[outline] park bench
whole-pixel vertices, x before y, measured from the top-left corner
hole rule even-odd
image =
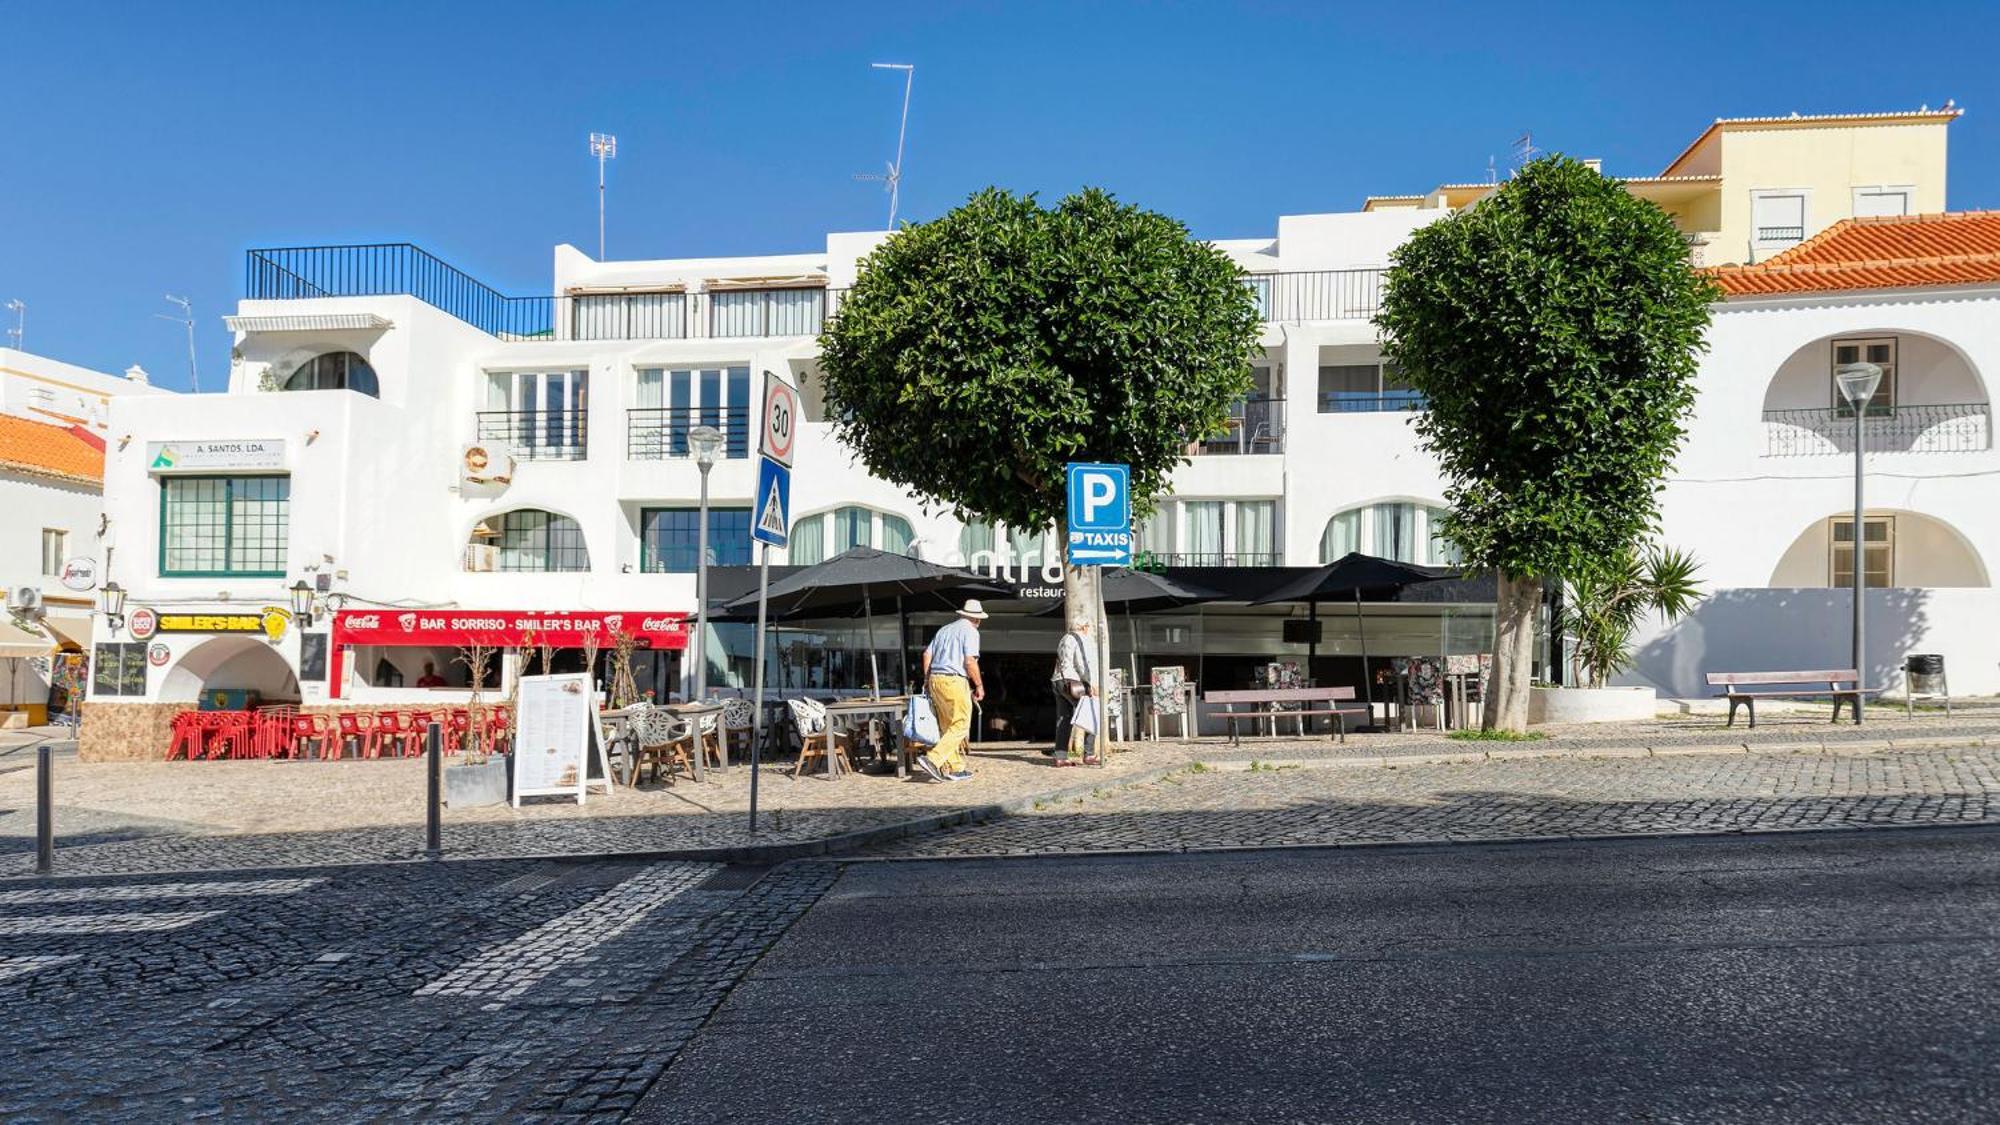
[[[1861,721],[1860,702],[1864,696],[1879,694],[1882,689],[1861,688],[1857,669],[1825,670],[1707,673],[1705,677],[1709,687],[1724,687],[1724,691],[1718,694],[1729,701],[1729,726],[1733,726],[1737,707],[1742,704],[1748,711],[1750,729],[1755,727],[1755,701],[1759,698],[1793,698],[1803,696],[1831,696],[1833,703],[1832,721],[1838,723],[1843,702],[1852,707],[1856,724]],[[1774,690],[1743,690],[1750,687],[1766,688]]]
[[[1358,706],[1346,707],[1341,704],[1355,700],[1355,689],[1350,687],[1217,690],[1202,695],[1203,703],[1222,709],[1215,713],[1227,723],[1232,744],[1240,742],[1240,725],[1244,722],[1260,722],[1288,718],[1298,719],[1308,726],[1313,718],[1329,717],[1336,739],[1344,743],[1346,718],[1349,714],[1366,716],[1365,709]],[[1237,706],[1248,706],[1249,710],[1237,710]]]

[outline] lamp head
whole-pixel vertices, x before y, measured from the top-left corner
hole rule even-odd
[[[294,617],[304,624],[311,624],[313,617],[315,590],[303,580],[299,580],[290,589],[291,607]]]
[[[122,619],[126,598],[126,592],[115,580],[107,583],[101,589],[104,605],[104,612],[108,617]]]
[[[1882,367],[1873,363],[1859,362],[1842,365],[1836,369],[1835,378],[1841,394],[1848,404],[1858,409],[1864,407],[1877,391],[1883,374]]]
[[[698,425],[689,430],[688,439],[695,461],[701,468],[706,469],[713,465],[722,446],[724,439],[722,432],[714,426]]]

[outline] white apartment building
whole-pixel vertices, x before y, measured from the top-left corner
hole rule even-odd
[[[981,567],[1030,587],[1056,560],[1033,530],[967,526],[860,470],[820,416],[816,338],[881,233],[829,234],[823,249],[772,257],[597,262],[558,246],[549,296],[507,297],[410,244],[251,250],[227,394],[112,406],[106,570],[127,592],[121,620],[99,620],[99,658],[139,674],[94,682],[86,754],[162,751],[169,713],[220,689],[332,708],[416,702],[467,686],[457,650],[469,636],[576,635],[607,615],[644,626],[642,686],[673,690],[693,610],[700,474],[689,455],[688,428],[714,424],[727,438],[710,480],[713,594],[737,593],[748,570],[756,392],[765,370],[793,379],[807,404],[793,484],[794,545],[777,563],[807,563],[859,544]],[[1883,455],[1882,510],[1895,516],[1896,565],[1886,571],[1864,550],[1890,616],[1917,600],[1952,609],[1925,630],[1877,625],[1878,641],[1947,651],[1959,692],[2000,689],[1995,642],[1962,621],[1997,623],[1983,560],[2000,547],[1993,515],[1968,500],[1995,465],[1981,368],[1999,344],[1980,329],[1986,295],[1958,286],[1769,296],[1735,293],[1719,308],[1692,439],[1666,500],[1667,540],[1698,552],[1715,595],[1693,622],[1647,640],[1636,674],[1677,694],[1700,695],[1699,671],[1789,656],[1772,638],[1796,630],[1817,666],[1843,654],[1838,517],[1844,469],[1828,391],[1833,350],[1891,339],[1907,405],[1952,404],[1949,426]],[[1408,423],[1421,402],[1384,367],[1373,324],[1382,267],[1408,233],[1465,201],[1442,189],[1427,196],[1371,199],[1362,211],[1280,217],[1270,236],[1218,242],[1241,266],[1266,315],[1255,387],[1228,431],[1197,443],[1139,544],[1156,566],[1186,567],[1219,590],[1261,592],[1281,580],[1270,568],[1311,566],[1354,550],[1422,562],[1454,561],[1431,530],[1444,485]],[[1714,246],[1764,193],[1805,182],[1812,228],[1826,199],[1880,211],[1882,185],[1909,185],[1907,208],[1942,207],[1945,111],[1711,127],[1689,152],[1720,151],[1675,215]],[[1132,621],[1113,643],[1229,686],[1258,662],[1309,653],[1282,640],[1279,619],[1307,611],[1238,604]],[[1365,636],[1372,657],[1484,651],[1490,644],[1490,608],[1467,602],[1368,605]],[[1042,711],[1053,625],[1019,614],[988,624],[988,651],[1017,658],[1022,710]],[[827,622],[794,650],[817,686],[852,686],[857,625]],[[1853,159],[1788,168],[1741,157],[1764,138],[1813,128],[1841,136]],[[1311,673],[1324,682],[1359,682],[1359,623],[1329,606]],[[737,626],[715,628],[702,644],[722,684],[742,676],[750,638]],[[1917,561],[1950,538],[1966,557],[1944,572]]]

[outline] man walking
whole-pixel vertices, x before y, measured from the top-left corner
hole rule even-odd
[[[940,630],[926,649],[921,663],[928,694],[940,728],[939,741],[917,760],[919,767],[935,780],[963,781],[972,778],[962,750],[970,731],[973,704],[985,696],[979,665],[980,648],[978,626],[988,615],[978,599],[967,600],[955,620]]]

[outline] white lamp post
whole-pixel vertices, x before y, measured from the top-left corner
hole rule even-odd
[[[615,135],[593,132],[590,136],[590,151],[597,159],[599,167],[599,261],[603,261],[605,256],[605,162],[616,157],[617,141]]]
[[[1837,387],[1854,415],[1854,505],[1852,529],[1852,631],[1853,661],[1857,676],[1853,703],[1855,724],[1861,724],[1866,673],[1864,642],[1865,540],[1864,468],[1865,422],[1868,405],[1878,388],[1884,371],[1879,365],[1861,362],[1842,365],[1835,372]]]
[[[709,561],[709,475],[724,441],[724,434],[714,426],[698,425],[688,431],[688,441],[700,473],[700,491],[698,525],[697,598],[697,626],[694,637],[695,687],[691,702],[706,699],[707,679],[706,643],[707,577]]]

